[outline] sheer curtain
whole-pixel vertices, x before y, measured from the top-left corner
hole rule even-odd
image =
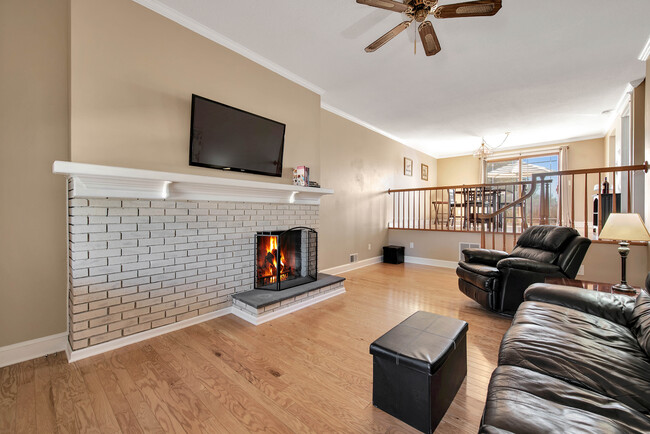
[[[570,210],[571,204],[571,195],[573,194],[570,176],[563,176],[560,180],[562,213],[561,218],[563,226],[568,226],[573,227],[575,222],[571,222],[571,214]],[[559,171],[569,170],[568,153],[569,146],[562,146],[559,150]]]

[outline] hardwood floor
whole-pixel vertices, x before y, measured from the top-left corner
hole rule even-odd
[[[72,364],[60,353],[0,369],[0,432],[74,433],[211,432],[238,433],[253,432],[298,433],[343,432],[418,432],[372,406],[372,359],[368,352],[370,343],[416,310],[424,310],[462,319],[468,322],[468,375],[437,431],[441,433],[477,432],[491,372],[496,367],[498,345],[511,320],[487,312],[459,292],[453,270],[407,264],[397,265],[378,264],[345,274],[347,293],[257,327],[229,315]]]

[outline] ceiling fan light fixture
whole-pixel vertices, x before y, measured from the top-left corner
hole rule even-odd
[[[495,15],[501,7],[503,0],[477,0],[438,6],[438,0],[403,0],[399,1],[391,0],[356,0],[357,3],[404,14],[409,20],[400,24],[365,48],[365,52],[374,52],[407,28],[412,21],[420,22],[419,31],[426,56],[433,56],[442,50],[433,26],[427,18],[430,14],[439,19],[460,17],[487,16]]]

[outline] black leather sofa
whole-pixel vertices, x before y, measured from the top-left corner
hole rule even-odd
[[[480,433],[537,433],[562,432],[617,433],[650,432],[650,275],[646,280],[646,289],[636,298],[556,285],[534,284],[525,293],[525,299],[514,317],[512,326],[504,336],[499,353],[498,368],[492,373]]]
[[[582,237],[574,228],[546,225],[532,226],[521,234],[513,251],[509,254],[503,251],[483,249],[463,249],[465,261],[460,261],[456,271],[460,290],[483,306],[493,311],[512,315],[523,300],[523,294],[526,288],[533,283],[544,282],[546,277],[574,278],[578,271],[591,242],[588,238]]]

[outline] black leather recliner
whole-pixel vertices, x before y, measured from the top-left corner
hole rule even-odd
[[[465,261],[461,261],[456,271],[459,278],[459,290],[488,309],[500,313],[513,314],[522,302],[525,289],[531,284],[544,282],[546,277],[575,278],[591,242],[588,238],[583,237],[573,228],[545,225],[530,227],[521,234],[513,251],[509,254],[503,251],[483,249],[463,249]]]

